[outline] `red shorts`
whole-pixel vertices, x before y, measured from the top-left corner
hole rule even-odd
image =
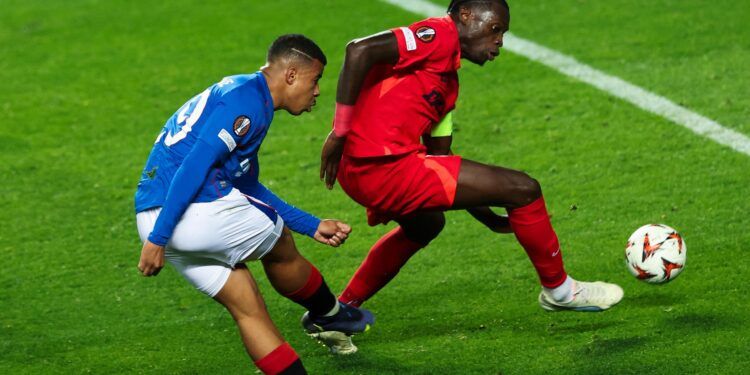
[[[422,210],[448,210],[454,202],[461,161],[461,156],[434,156],[421,153],[410,153],[405,155],[370,158],[355,158],[344,155],[340,163],[337,178],[344,191],[357,202],[367,208],[368,225],[384,224],[391,220]]]

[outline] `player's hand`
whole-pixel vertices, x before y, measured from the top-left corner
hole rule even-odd
[[[146,240],[143,246],[138,266],[139,271],[141,272],[143,276],[157,276],[164,265],[164,247],[155,244],[147,240]]]
[[[326,219],[321,221],[315,234],[314,235],[314,239],[322,243],[333,247],[337,247],[344,243],[351,231],[351,227],[347,224],[336,220]]]
[[[507,215],[499,215],[495,214],[495,216],[492,220],[487,222],[483,222],[490,230],[496,233],[501,233],[506,234],[513,233],[512,229],[510,225],[509,219]]]
[[[513,233],[509,220],[508,215],[499,215],[495,213],[488,207],[479,207],[466,210],[471,214],[471,215],[492,231],[498,233]]]
[[[320,178],[325,181],[326,186],[329,190],[332,189],[336,179],[339,165],[343,151],[345,141],[346,137],[337,137],[332,130],[328,136],[323,146],[321,155]]]

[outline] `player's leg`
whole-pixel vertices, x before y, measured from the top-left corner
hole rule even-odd
[[[262,264],[271,284],[279,293],[304,307],[314,315],[326,315],[334,313],[339,308],[336,300],[323,279],[318,269],[314,266],[297,251],[292,235],[288,229],[284,228],[283,232],[272,250],[261,259]]]
[[[270,282],[279,293],[306,308],[308,312],[303,317],[303,325],[308,333],[315,334],[330,331],[341,332],[344,336],[366,331],[375,320],[369,311],[338,302],[317,268],[301,255],[296,248],[293,238],[289,230],[285,228],[281,236],[271,251],[262,258],[262,263]],[[324,342],[335,351],[347,354],[356,351],[356,347],[336,347],[334,342]],[[317,337],[323,339],[326,337]]]
[[[370,250],[367,256],[347,285],[339,298],[343,302],[358,306],[371,297],[393,279],[405,263],[419,250],[424,247],[438,235],[445,225],[444,213],[437,211],[420,213],[397,219],[399,225],[381,238]]]
[[[224,305],[236,320],[248,354],[265,373],[304,374],[304,369],[293,349],[285,343],[271,321],[254,280],[243,264],[235,265],[237,259],[243,259],[257,250],[263,253],[265,244],[270,247],[282,229],[270,225],[270,219],[251,206],[245,198],[235,192],[214,202],[191,204],[175,230],[165,252],[166,260],[189,282],[197,289]],[[161,208],[156,208],[137,214],[137,227],[143,241],[153,229]]]
[[[247,352],[253,360],[258,368],[267,374],[306,374],[305,370],[295,351],[285,342],[270,318],[258,287],[248,269],[241,263],[232,268],[225,260],[214,259],[205,255],[216,253],[209,251],[200,251],[196,248],[190,248],[187,244],[201,242],[185,234],[189,228],[194,228],[193,235],[198,231],[199,225],[190,225],[179,228],[171,243],[183,249],[167,247],[166,257],[170,264],[189,282],[200,291],[213,298],[228,310],[238,326],[242,340]],[[188,224],[199,224],[200,216],[196,215],[188,219]]]
[[[507,207],[511,226],[517,239],[526,251],[538,274],[543,287],[543,292],[540,296],[540,302],[545,309],[552,310],[567,308],[588,311],[598,311],[606,309],[617,303],[622,297],[622,289],[612,284],[604,285],[578,282],[567,276],[563,266],[562,256],[558,239],[551,225],[539,183],[525,173],[505,168],[483,164],[464,159],[461,165],[452,209],[463,209],[480,206]]]
[[[243,264],[236,265],[234,269],[224,262],[216,259],[205,257],[205,253],[196,253],[190,250],[184,251],[167,247],[166,258],[183,277],[200,291],[213,298],[228,310],[238,326],[242,340],[247,352],[258,367],[266,374],[306,374],[305,370],[295,351],[286,343],[268,315],[264,302],[256,284],[249,271]],[[175,243],[179,246],[186,236],[178,232]]]
[[[290,345],[285,342],[280,333],[271,320],[260,292],[251,274],[243,263],[232,270],[226,282],[220,291],[214,296],[215,300],[223,305],[230,313],[238,326],[242,340],[248,353],[258,367],[266,374],[306,374],[300,359]]]
[[[480,206],[507,207],[512,229],[517,238],[527,252],[539,275],[542,285],[548,288],[554,288],[563,283],[566,277],[556,235],[550,224],[539,183],[525,173],[501,167],[486,165],[463,159],[461,165],[453,208],[461,209]]]
[[[452,209],[462,209],[480,206],[492,206],[505,207],[509,209],[519,208],[527,205],[542,197],[542,191],[539,183],[525,173],[502,167],[483,164],[463,158],[461,164],[457,183],[456,194]]]

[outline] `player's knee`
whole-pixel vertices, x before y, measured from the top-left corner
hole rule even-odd
[[[255,303],[251,303],[244,301],[231,306],[225,305],[225,307],[230,314],[238,324],[248,323],[264,319],[268,314],[268,312],[264,302],[252,301]]]
[[[426,242],[429,242],[438,236],[445,226],[445,218],[443,214],[437,215],[431,220],[429,225],[426,230],[425,236],[429,238]]]
[[[515,179],[513,189],[513,205],[517,207],[523,207],[533,202],[542,196],[542,191],[541,186],[537,180],[524,173],[520,173],[517,179]]]
[[[293,262],[296,258],[301,256],[296,248],[291,231],[285,226],[278,240],[270,252],[264,256],[261,260],[264,264],[275,263]]]

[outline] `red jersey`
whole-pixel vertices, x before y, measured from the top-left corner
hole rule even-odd
[[[410,26],[392,29],[398,42],[399,60],[395,65],[375,65],[366,77],[354,108],[351,128],[345,144],[344,154],[354,157],[373,157],[404,154],[425,149],[419,138],[454,108],[459,88],[457,71],[460,67],[460,46],[456,27],[450,16],[438,18],[431,18],[415,23]]]

